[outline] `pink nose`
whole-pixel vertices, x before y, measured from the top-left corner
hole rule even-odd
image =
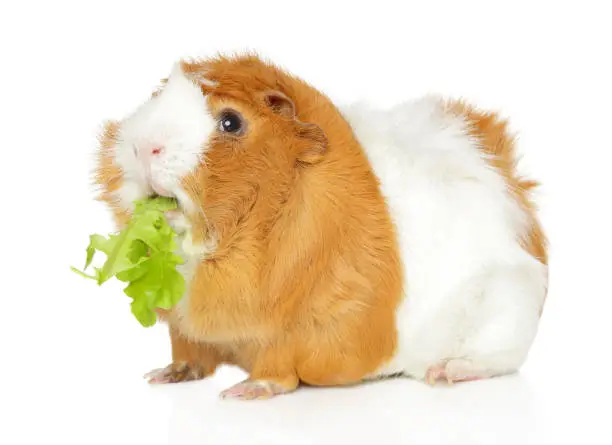
[[[137,151],[135,146],[135,152],[140,160],[144,162],[149,162],[150,158],[153,157],[158,156],[164,151],[164,147],[160,145],[154,145],[145,144],[138,146]]]

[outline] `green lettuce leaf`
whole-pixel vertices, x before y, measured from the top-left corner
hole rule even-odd
[[[176,255],[176,235],[166,220],[164,212],[177,208],[176,200],[167,198],[157,197],[134,202],[135,207],[132,217],[124,229],[107,237],[97,234],[91,235],[86,250],[85,266],[82,271],[72,267],[73,271],[86,278],[95,280],[99,286],[114,277],[119,281],[127,283],[124,293],[132,299],[131,311],[140,324],[146,327],[154,325],[156,321],[155,308],[170,309],[180,301],[186,289],[184,277],[177,271],[177,266],[183,263],[183,259]],[[102,252],[107,258],[101,268],[94,267],[94,275],[84,272],[90,267],[97,252]]]

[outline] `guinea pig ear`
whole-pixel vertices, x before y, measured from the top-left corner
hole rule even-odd
[[[275,91],[268,91],[263,94],[263,99],[266,106],[276,113],[287,118],[291,119],[295,118],[296,113],[294,104],[292,100],[287,96],[279,91],[273,90]]]
[[[316,124],[297,122],[297,135],[300,142],[298,157],[299,162],[310,165],[315,164],[321,161],[326,151],[327,151],[328,141],[324,131]]]
[[[294,103],[289,97],[279,91],[274,90],[263,93],[263,99],[266,105],[274,112],[288,119],[293,119],[296,126],[296,133],[298,140],[298,162],[305,164],[314,164],[320,161],[327,149],[327,137],[321,128],[317,125],[309,123],[303,123],[296,118],[296,111]]]

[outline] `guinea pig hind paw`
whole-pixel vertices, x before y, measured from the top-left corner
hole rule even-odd
[[[462,359],[449,359],[428,368],[425,378],[425,381],[430,385],[435,385],[439,380],[443,380],[450,384],[462,382],[466,382],[480,380],[490,377],[488,374],[474,367],[470,360]]]
[[[291,391],[276,383],[265,380],[249,380],[247,379],[221,392],[220,397],[224,399],[251,400],[259,400],[268,399],[280,394],[286,393]]]
[[[441,379],[446,379],[445,370],[445,366],[438,364],[439,365],[432,366],[428,368],[425,378],[426,383],[433,386]]]

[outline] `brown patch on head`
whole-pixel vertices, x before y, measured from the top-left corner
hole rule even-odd
[[[506,181],[509,191],[528,217],[529,230],[524,238],[520,240],[523,247],[533,256],[544,264],[548,264],[547,241],[537,216],[535,203],[531,199],[531,191],[538,186],[538,182],[525,178],[519,177],[516,170],[517,157],[515,151],[515,140],[507,133],[507,121],[503,120],[495,113],[479,111],[461,101],[450,101],[445,104],[448,112],[452,113],[465,119],[470,134],[480,142],[481,149],[491,156],[487,158],[488,162],[499,171]]]
[[[327,136],[322,128],[309,120],[308,110],[312,108],[310,101],[312,94],[305,100],[306,93],[298,88],[309,88],[273,66],[253,57],[247,56],[233,59],[220,57],[199,62],[182,62],[182,68],[186,75],[201,87],[213,117],[220,122],[227,112],[242,122],[242,129],[236,133],[217,131],[208,142],[204,159],[200,168],[182,182],[194,201],[202,204],[207,221],[221,242],[218,252],[223,252],[223,246],[232,243],[234,233],[240,233],[239,226],[246,224],[247,219],[254,221],[263,229],[273,223],[286,199],[299,171],[323,160],[328,144]],[[199,220],[198,225],[202,226],[204,222]]]

